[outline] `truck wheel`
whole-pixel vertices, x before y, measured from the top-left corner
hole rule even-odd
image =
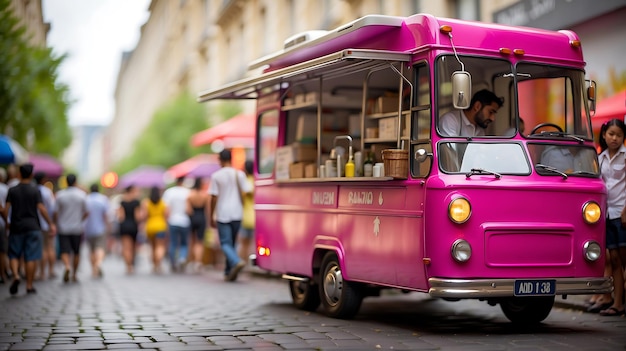
[[[544,320],[549,314],[553,306],[555,298],[553,295],[549,297],[516,297],[504,299],[500,302],[500,307],[507,318],[514,323],[537,324]]]
[[[315,311],[318,307],[320,303],[320,297],[317,285],[309,282],[303,281],[289,281],[289,285],[293,303],[296,307],[302,310],[311,311]]]
[[[362,293],[357,284],[350,282],[344,280],[342,274],[340,265],[336,256],[333,252],[329,252],[325,256],[322,262],[321,278],[319,288],[319,293],[325,313],[329,316],[335,318],[348,319],[354,317],[359,310],[363,297]]]

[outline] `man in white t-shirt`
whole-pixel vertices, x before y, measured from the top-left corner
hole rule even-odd
[[[239,272],[244,268],[245,263],[238,255],[235,246],[243,215],[242,194],[252,193],[252,189],[246,180],[245,174],[241,171],[236,169],[231,166],[231,154],[230,150],[223,150],[219,155],[221,169],[212,174],[209,190],[211,197],[210,219],[211,227],[217,228],[220,242],[220,245],[226,259],[225,276],[225,281],[236,281]]]
[[[176,181],[176,185],[166,190],[163,195],[163,200],[169,211],[168,223],[170,239],[169,252],[171,267],[173,271],[182,271],[188,255],[188,238],[190,231],[190,220],[189,215],[190,211],[187,200],[190,190],[183,186],[184,177],[179,177]]]
[[[447,113],[440,117],[439,122],[439,132],[444,136],[459,136],[464,137],[485,136],[485,130],[495,119],[496,114],[499,108],[502,107],[502,100],[489,90],[483,89],[473,95],[469,108],[462,110],[455,110]]]
[[[86,193],[76,185],[76,177],[73,173],[66,176],[67,188],[59,191],[56,197],[56,209],[54,216],[58,229],[58,238],[61,256],[65,269],[63,277],[63,282],[67,283],[70,279],[70,269],[71,271],[71,281],[77,282],[77,275],[80,259],[80,248],[84,229],[83,223],[89,214],[86,205]]]

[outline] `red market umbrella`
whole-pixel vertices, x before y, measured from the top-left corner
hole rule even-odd
[[[151,166],[143,165],[123,175],[118,183],[118,187],[125,188],[132,185],[141,188],[150,188],[154,186],[161,188],[165,188],[165,176],[166,172],[164,168],[159,166]]]
[[[59,178],[63,173],[64,169],[62,164],[52,156],[45,154],[37,154],[31,153],[29,156],[29,162],[33,164],[34,168],[34,172],[44,172],[48,178]]]
[[[191,178],[208,178],[221,167],[219,163],[217,155],[213,154],[199,154],[169,168],[167,172],[169,177],[173,179],[183,176]]]
[[[223,141],[226,147],[230,147],[239,145],[242,146],[250,147],[254,146],[254,141],[256,130],[256,119],[254,114],[239,114],[226,121],[205,130],[197,133],[192,136],[191,144],[194,146],[199,146],[209,144],[217,140]]]

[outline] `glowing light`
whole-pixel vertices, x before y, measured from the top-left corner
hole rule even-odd
[[[101,176],[101,185],[106,188],[114,188],[118,183],[118,177],[117,173],[113,172],[108,172]]]

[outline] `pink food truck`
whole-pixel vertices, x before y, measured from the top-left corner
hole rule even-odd
[[[595,82],[586,79],[580,39],[571,31],[550,31],[441,18],[419,13],[410,17],[366,16],[331,31],[308,32],[286,39],[284,49],[249,64],[258,74],[199,94],[199,102],[218,99],[256,99],[257,113],[255,167],[256,254],[253,260],[259,267],[282,275],[288,282],[295,307],[314,312],[320,305],[328,316],[347,319],[357,314],[364,297],[374,296],[389,288],[426,293],[445,300],[477,299],[500,305],[505,316],[513,322],[538,323],[549,315],[557,295],[591,294],[612,291],[612,280],[603,277],[605,189],[599,171],[590,118],[594,111]],[[486,91],[498,101],[474,101]]]

